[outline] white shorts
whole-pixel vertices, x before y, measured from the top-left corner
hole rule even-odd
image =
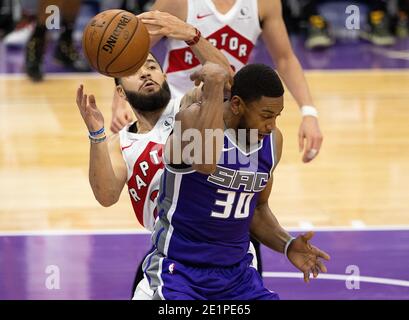
[[[152,300],[154,292],[150,289],[149,283],[146,277],[144,275],[144,277],[138,284],[135,290],[132,300]]]

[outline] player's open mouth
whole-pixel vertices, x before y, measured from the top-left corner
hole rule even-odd
[[[155,83],[152,81],[147,81],[143,86],[142,88],[144,89],[147,88],[147,89],[154,88],[156,84],[157,83]]]

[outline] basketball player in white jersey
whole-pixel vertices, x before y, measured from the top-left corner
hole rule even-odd
[[[316,110],[304,76],[302,68],[292,49],[282,15],[282,8],[280,0],[157,0],[151,10],[158,10],[170,13],[198,28],[201,32],[201,36],[207,39],[224,53],[236,72],[246,64],[259,37],[262,36],[265,44],[277,68],[279,74],[299,106],[302,114],[302,119],[299,129],[299,150],[303,151],[302,162],[309,162],[317,156],[323,139],[319,126]],[[190,90],[191,86],[188,76],[198,69],[199,63],[186,44],[168,39],[164,70],[168,75],[168,81],[173,94],[182,94]],[[124,104],[114,103],[111,130],[117,132],[130,121],[131,115],[129,108]],[[165,24],[163,29],[151,33],[151,46],[153,46],[164,36]],[[155,13],[150,11],[150,17],[155,21]],[[150,23],[146,18],[145,23]]]
[[[156,197],[158,193],[160,177],[163,171],[162,148],[173,128],[174,117],[179,110],[180,99],[171,99],[171,93],[161,66],[153,55],[150,53],[145,63],[133,76],[115,79],[116,89],[120,98],[131,105],[137,121],[129,124],[118,133],[107,139],[104,128],[104,117],[98,109],[93,95],[87,96],[84,92],[82,84],[77,90],[77,105],[88,129],[91,143],[89,177],[91,186],[95,196],[99,203],[104,206],[111,206],[117,202],[124,187],[127,183],[132,206],[139,223],[152,232],[156,216]],[[197,58],[203,63],[210,61],[217,62],[230,71],[228,62],[221,52],[204,39],[200,37],[195,43],[191,43],[191,47]],[[163,13],[160,20],[168,22],[167,36],[187,41],[195,36],[195,28],[167,13]],[[135,278],[135,285],[143,278],[140,270]]]

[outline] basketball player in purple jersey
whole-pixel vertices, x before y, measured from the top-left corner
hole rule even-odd
[[[307,163],[313,160],[319,153],[323,139],[320,129],[316,109],[300,64],[292,49],[282,15],[282,6],[280,0],[156,0],[151,10],[157,10],[170,13],[198,28],[201,32],[202,36],[208,40],[224,54],[236,72],[247,64],[258,41],[262,36],[265,45],[279,73],[298,105],[302,115],[298,133],[298,139],[299,151],[303,151],[302,161]],[[166,50],[164,64],[164,70],[167,74],[172,96],[180,96],[191,90],[192,85],[189,79],[189,75],[200,68],[199,62],[185,43],[167,38],[166,43]],[[116,133],[127,124],[133,116],[126,103],[120,101],[119,97],[115,97],[112,107],[112,115],[111,130]],[[166,24],[155,17],[157,11],[151,11],[143,17],[143,21],[148,27],[151,23],[162,28],[151,33],[151,44],[152,48],[164,36],[163,31],[167,28]],[[253,241],[258,257],[258,269],[262,274],[262,263],[258,241]]]
[[[223,89],[229,78],[229,73],[216,64],[209,63],[191,76],[192,80],[204,82],[201,94],[195,93],[190,106],[181,110],[176,117],[176,121],[180,121],[180,131],[175,127],[166,144],[165,169],[161,179],[158,201],[158,217],[152,237],[154,249],[146,258],[143,265],[144,271],[155,299],[195,299],[230,300],[279,299],[278,295],[264,287],[259,273],[251,264],[253,256],[249,251],[250,233],[269,248],[285,254],[295,267],[303,272],[305,281],[309,281],[311,272],[316,278],[319,272],[326,272],[326,268],[321,259],[329,260],[328,254],[309,244],[312,232],[294,238],[282,228],[269,208],[268,199],[271,191],[273,178],[272,174],[280,159],[282,148],[282,136],[275,123],[283,108],[284,89],[278,76],[270,67],[260,64],[247,65],[235,75],[230,98],[225,101]],[[192,129],[199,132],[199,140],[185,141],[184,135],[193,133]],[[236,139],[244,132],[245,139]],[[214,136],[209,140],[208,129]]]

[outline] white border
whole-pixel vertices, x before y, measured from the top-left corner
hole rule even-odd
[[[305,73],[316,74],[321,73],[326,74],[330,73],[347,74],[371,74],[388,73],[392,74],[409,73],[409,68],[389,68],[385,69],[316,69],[304,70]],[[110,78],[110,77],[100,74],[97,72],[75,73],[59,72],[54,73],[46,73],[44,81],[38,84],[46,83],[46,79],[76,79],[80,80],[83,78]],[[0,79],[8,79],[12,80],[15,79],[19,80],[21,79],[25,79],[29,80],[28,76],[24,73],[0,73]]]
[[[9,231],[0,231],[0,236],[50,236],[88,235],[126,235],[151,234],[151,232],[141,227],[140,228],[130,229],[104,229],[98,230],[94,229],[62,230],[43,230]],[[311,231],[324,232],[331,232],[335,231],[339,232],[370,231],[409,231],[409,225],[378,225],[376,226],[367,226],[359,228],[348,226],[331,226],[315,227],[311,228]],[[306,228],[294,227],[290,227],[285,229],[289,232],[306,232]]]
[[[80,73],[82,72],[74,73],[60,73],[56,72],[58,73],[46,73],[44,76],[44,81],[36,83],[32,82],[29,78],[25,73],[9,73],[11,74],[4,73],[0,73],[0,79],[5,80],[22,80],[27,79],[25,80],[29,81],[35,85],[40,85],[46,83],[48,79],[77,79],[80,81],[84,78],[90,78],[94,79],[101,78],[109,78],[107,79],[111,78],[95,72]]]
[[[351,275],[333,274],[320,274],[315,280],[326,280],[349,281],[353,281],[371,283],[389,285],[400,286],[405,287],[409,287],[409,281],[397,279],[385,278],[378,277],[358,276]],[[296,278],[303,279],[304,275],[300,272],[263,272],[263,277],[268,278]]]

